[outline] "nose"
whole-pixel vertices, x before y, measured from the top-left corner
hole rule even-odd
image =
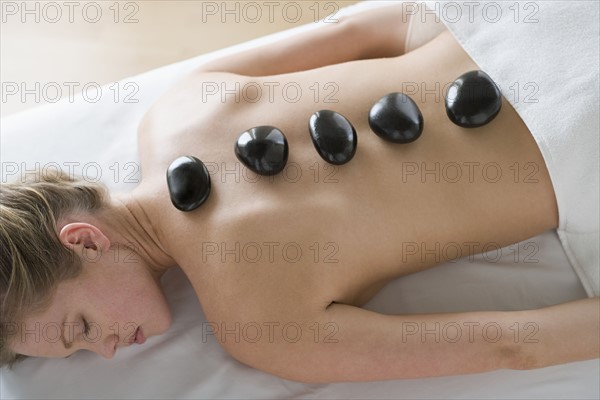
[[[103,357],[107,359],[112,359],[116,353],[116,349],[119,338],[116,334],[112,334],[97,343],[97,347],[93,350]]]

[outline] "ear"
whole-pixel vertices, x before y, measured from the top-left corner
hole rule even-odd
[[[103,252],[109,251],[111,243],[107,236],[98,228],[93,225],[85,223],[69,223],[64,226],[59,233],[59,237],[62,243],[68,248],[72,250],[77,254],[85,254],[86,258],[93,259],[99,258]]]

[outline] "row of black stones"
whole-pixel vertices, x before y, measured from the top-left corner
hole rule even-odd
[[[495,118],[501,108],[501,93],[490,77],[484,71],[470,71],[457,78],[450,87],[445,99],[446,112],[450,120],[458,126],[466,128],[475,128],[486,124]],[[373,132],[386,141],[404,144],[412,142],[419,138],[424,128],[424,119],[416,103],[404,93],[390,93],[383,97],[372,106],[368,118],[369,125]],[[289,148],[286,137],[278,128],[271,126],[258,126],[241,133],[234,145],[235,156],[247,167],[259,175],[273,175],[282,171],[287,163]],[[320,156],[329,163],[339,166],[348,162],[355,156],[357,145],[357,135],[353,125],[342,115],[332,110],[321,110],[314,113],[309,120],[309,132],[314,145]],[[167,182],[172,204],[181,211],[191,211],[203,204],[209,196],[211,187],[210,177],[206,166],[194,156],[182,156],[173,161],[167,171]]]

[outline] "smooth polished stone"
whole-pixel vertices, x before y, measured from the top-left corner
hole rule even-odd
[[[355,129],[349,121],[342,115],[334,111],[328,110],[321,110],[314,113],[309,120],[309,131],[314,145],[317,151],[322,158],[329,163],[336,165],[341,165],[346,163],[352,159],[356,152],[357,144],[357,135]]]
[[[272,126],[258,126],[242,133],[236,142],[234,150],[237,157],[246,167],[258,174],[263,175],[273,175],[282,171],[287,163],[289,149],[287,140],[284,134],[278,129]]]
[[[171,200],[174,206],[181,211],[191,211],[197,208],[205,202],[209,196],[211,188],[211,182],[209,173],[204,163],[194,156],[182,156],[173,161],[170,165],[167,171],[167,182]]]
[[[466,73],[457,78],[449,88],[445,100],[447,115],[452,122],[459,126],[467,128],[474,128],[487,124],[496,117],[500,110],[502,102],[500,90],[490,77],[484,72],[479,70],[475,70]]]
[[[419,138],[423,130],[424,124],[423,116],[415,102],[408,96],[402,93],[390,93],[383,97],[373,105],[370,111],[368,120],[372,130],[381,138],[394,143],[409,143],[414,141]]]

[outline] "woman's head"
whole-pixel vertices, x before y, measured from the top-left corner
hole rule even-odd
[[[40,179],[4,185],[0,188],[0,333],[0,367],[28,356],[64,357],[80,349],[90,350],[111,358],[116,347],[132,341],[135,330],[140,325],[146,337],[164,332],[170,324],[170,314],[157,277],[136,250],[134,243],[117,243],[124,238],[101,224],[103,220],[122,217],[111,204],[110,196],[103,185],[72,178],[63,173],[44,174]]]

